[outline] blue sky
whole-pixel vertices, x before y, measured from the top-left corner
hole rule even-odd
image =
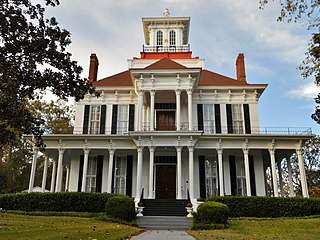
[[[46,14],[56,16],[60,26],[69,30],[72,34],[72,43],[68,50],[73,54],[73,58],[84,68],[83,76],[88,77],[89,57],[92,52],[97,54],[100,62],[98,75],[100,79],[127,69],[127,59],[134,57],[139,57],[144,41],[141,17],[162,16],[163,9],[168,7],[172,16],[191,16],[190,42],[194,57],[198,56],[205,59],[205,68],[230,77],[235,77],[235,61],[239,52],[243,52],[245,56],[247,79],[249,83],[268,83],[268,87],[260,99],[259,106],[260,123],[261,127],[312,127],[313,133],[320,134],[320,126],[313,121],[310,116],[314,110],[315,104],[313,99],[320,88],[315,86],[312,79],[306,80],[301,77],[301,73],[297,68],[302,61],[310,38],[310,33],[306,31],[306,23],[280,23],[276,21],[279,11],[278,2],[272,2],[263,10],[259,10],[259,0],[218,0],[212,1],[206,0],[159,0],[155,1],[139,0],[69,0],[61,1],[61,5],[55,8],[49,8]]]

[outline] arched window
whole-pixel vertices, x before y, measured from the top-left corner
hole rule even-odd
[[[176,44],[176,35],[175,31],[171,30],[169,33],[169,46],[175,46]]]
[[[157,43],[156,46],[157,44],[157,49],[158,49],[162,48],[163,44],[163,32],[159,30],[158,32],[157,30]]]

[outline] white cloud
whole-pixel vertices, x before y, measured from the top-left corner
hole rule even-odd
[[[313,99],[320,91],[320,87],[315,85],[314,83],[309,83],[309,84],[302,86],[299,87],[295,89],[289,90],[286,95],[293,98],[297,97],[300,98],[304,98]]]

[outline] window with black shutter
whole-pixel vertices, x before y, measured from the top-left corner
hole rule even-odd
[[[201,104],[197,104],[197,108],[198,124],[198,130],[201,130],[199,131],[203,130],[203,105]]]
[[[244,112],[245,128],[245,133],[247,134],[251,134],[251,130],[250,115],[249,104],[244,104],[243,106]]]
[[[83,134],[88,134],[89,123],[90,109],[90,105],[85,105],[84,108],[84,113],[83,128]]]
[[[231,104],[226,104],[227,121],[227,129],[229,134],[232,133],[233,133],[233,125],[232,112],[232,108]]]
[[[220,134],[221,132],[221,119],[220,104],[216,104],[214,105],[215,113],[215,129],[217,134]]]

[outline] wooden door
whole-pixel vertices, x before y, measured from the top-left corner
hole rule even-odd
[[[157,130],[162,131],[164,131],[175,130],[175,111],[157,111]]]
[[[157,165],[156,168],[156,198],[159,199],[175,199],[176,197],[176,165]]]

